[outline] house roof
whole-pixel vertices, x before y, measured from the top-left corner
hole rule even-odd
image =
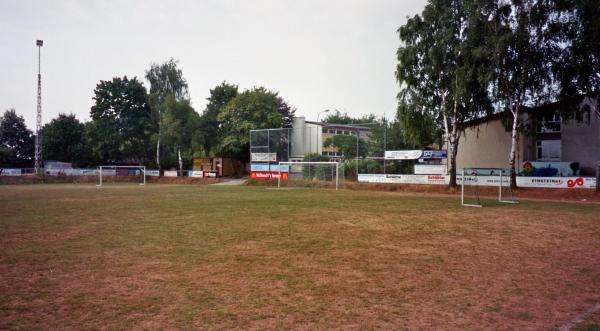
[[[306,121],[306,123],[323,126],[323,127],[327,127],[344,128],[349,129],[367,131],[371,129],[368,127],[357,125],[348,124],[344,124],[326,123],[322,122]]]

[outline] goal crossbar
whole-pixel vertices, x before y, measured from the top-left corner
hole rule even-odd
[[[115,169],[115,170],[120,168],[125,169],[140,169],[143,180],[139,185],[145,185],[146,183],[146,171],[145,166],[98,166],[99,180],[99,184],[95,185],[101,187],[103,182],[103,169]]]
[[[281,173],[282,175],[281,166],[284,165],[288,165],[290,166],[288,170],[290,173],[291,171],[291,167],[294,165],[330,165],[335,166],[335,189],[338,190],[339,186],[339,162],[316,161],[312,162],[308,162],[302,161],[304,162],[280,162],[278,163],[279,167],[278,172],[278,188],[282,187],[281,186]]]

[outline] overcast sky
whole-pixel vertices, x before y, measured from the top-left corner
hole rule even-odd
[[[407,19],[423,9],[426,0],[333,0],[313,1],[271,0],[129,1],[52,1],[0,0],[0,111],[12,108],[24,116],[28,127],[34,130],[36,102],[37,49],[35,39],[43,39],[42,68],[43,123],[62,113],[75,113],[80,120],[88,120],[94,89],[98,82],[118,76],[137,76],[148,86],[143,77],[151,62],[162,62],[172,57],[178,61],[189,86],[193,105],[198,112],[203,112],[210,89],[223,81],[239,84],[241,89],[262,86],[277,92],[309,120],[315,120],[321,110],[335,108],[353,115],[373,113],[391,118],[395,113],[398,88],[394,75],[396,62],[395,53],[399,43],[396,31]]]

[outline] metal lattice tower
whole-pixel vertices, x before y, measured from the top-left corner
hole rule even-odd
[[[35,173],[40,173],[40,171],[42,160],[42,150],[41,145],[42,141],[41,132],[42,108],[41,103],[41,48],[43,45],[43,40],[37,40],[36,44],[38,47],[38,73],[37,96],[37,111],[36,124],[35,147]]]

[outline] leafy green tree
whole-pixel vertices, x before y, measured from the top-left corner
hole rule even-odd
[[[548,8],[542,1],[532,0],[511,0],[496,4],[490,12],[487,45],[487,56],[490,60],[490,67],[494,69],[491,87],[494,100],[500,109],[509,112],[512,118],[511,138],[512,142],[509,154],[509,166],[511,170],[511,186],[516,187],[516,175],[515,166],[518,134],[521,126],[521,114],[524,106],[537,104],[548,90],[551,80],[548,58],[549,53],[545,47],[544,32],[547,28],[548,16]]]
[[[362,157],[363,158],[367,156],[368,145],[364,139],[360,138],[359,137],[357,142],[357,136],[349,135],[336,135],[327,138],[323,143],[323,147],[333,147],[337,148],[338,152],[346,158],[350,159],[358,157]]]
[[[224,107],[233,99],[238,95],[238,86],[223,81],[221,84],[210,90],[210,97],[207,99],[208,103],[205,110],[201,116],[201,130],[204,136],[204,151],[208,154],[212,152],[214,154],[214,150],[219,144],[219,142],[222,137],[222,133],[220,129],[220,123],[218,119],[219,114]]]
[[[163,124],[164,138],[165,144],[173,146],[176,151],[180,175],[183,175],[183,160],[189,160],[193,157],[194,149],[199,147],[202,143],[198,137],[198,130],[200,118],[199,114],[192,107],[189,100],[176,100],[173,96],[169,96],[164,101],[165,108]]]
[[[122,78],[114,78],[110,81],[100,81],[94,91],[94,97],[95,103],[91,108],[90,116],[92,120],[92,124],[90,128],[90,139],[92,151],[97,162],[112,162],[126,160],[134,160],[141,163],[146,163],[150,157],[149,153],[151,144],[150,138],[155,129],[151,116],[151,111],[149,106],[145,86],[135,78],[129,80],[126,76]]]
[[[218,150],[225,156],[233,157],[247,161],[249,158],[249,134],[250,130],[282,127],[290,127],[295,110],[288,105],[277,93],[268,90],[263,87],[259,87],[244,91],[231,100],[221,111],[218,116],[218,121],[220,122],[223,136],[219,144]]]
[[[157,167],[161,170],[161,151],[160,149],[164,114],[165,110],[165,103],[168,97],[172,97],[177,101],[189,99],[189,92],[187,82],[183,76],[181,69],[178,68],[178,62],[172,58],[162,64],[152,63],[150,69],[146,71],[145,78],[150,82],[149,103],[152,110],[153,118],[157,128],[156,135],[156,159]]]
[[[460,135],[466,121],[492,111],[491,103],[486,92],[489,75],[486,65],[486,61],[480,50],[484,47],[485,33],[483,28],[490,1],[472,0],[429,0],[422,14],[411,18],[398,30],[402,44],[397,51],[398,61],[396,75],[400,85],[398,116],[406,139],[424,145],[435,141],[439,131],[443,131],[448,148],[450,180],[450,186],[456,186],[456,158]]]
[[[355,118],[350,116],[346,113],[342,113],[338,110],[334,110],[334,111],[327,114],[322,121],[323,123],[338,124],[347,124],[345,125],[360,124],[373,123],[377,121],[377,117],[373,114],[363,115],[365,116]]]
[[[595,112],[600,118],[600,49],[598,39],[600,35],[600,6],[597,0],[547,0],[551,9],[551,15],[549,15],[549,27],[546,31],[553,62],[552,71],[560,89],[560,99],[569,101],[562,104],[567,105],[561,109],[561,115],[565,120],[574,117],[580,117],[583,110]],[[585,106],[580,107],[583,101]]]
[[[61,114],[56,118],[51,120],[49,123],[45,124],[42,130],[44,158],[48,160],[54,160],[73,163],[76,166],[84,166],[89,162],[89,158],[86,152],[85,139],[85,125],[78,120],[74,114]]]
[[[0,165],[6,167],[31,167],[33,162],[34,146],[34,137],[31,131],[27,128],[23,117],[17,114],[13,108],[5,111],[3,115],[0,119]]]

